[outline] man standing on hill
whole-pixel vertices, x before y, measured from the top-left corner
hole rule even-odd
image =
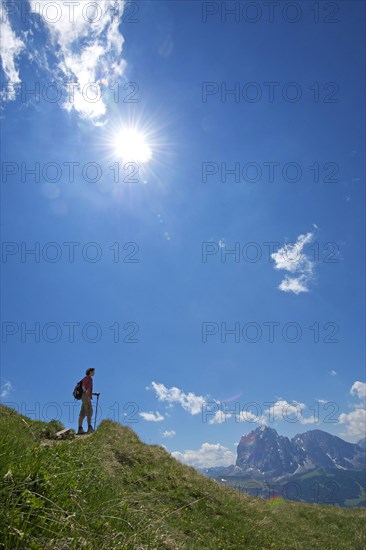
[[[82,404],[79,418],[78,429],[78,435],[86,433],[90,433],[94,431],[92,424],[92,418],[93,410],[91,401],[93,393],[93,377],[95,373],[95,368],[88,368],[86,371],[86,375],[82,381]],[[85,416],[87,417],[88,426],[88,430],[89,431],[85,432],[82,425],[84,420]]]

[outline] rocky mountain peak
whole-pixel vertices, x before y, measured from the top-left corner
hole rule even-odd
[[[287,475],[314,468],[336,468],[346,470],[360,469],[365,467],[365,451],[358,445],[347,442],[338,437],[318,429],[311,430],[294,436],[290,441],[288,437],[279,435],[276,430],[267,426],[262,426],[249,433],[242,436],[238,445],[236,466],[240,468],[242,472],[273,477]]]

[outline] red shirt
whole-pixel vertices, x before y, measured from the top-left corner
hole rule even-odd
[[[93,383],[92,377],[88,375],[87,375],[83,378],[82,382],[82,386],[83,392],[84,393],[87,391],[85,390],[89,390],[89,395],[91,400],[92,399]]]

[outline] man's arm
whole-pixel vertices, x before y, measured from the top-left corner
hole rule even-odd
[[[90,390],[85,384],[89,382],[88,378],[86,377],[85,376],[82,382],[82,387],[83,393],[87,393],[90,397]]]

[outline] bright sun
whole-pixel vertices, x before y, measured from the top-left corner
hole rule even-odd
[[[114,140],[115,153],[118,157],[122,158],[124,162],[135,162],[146,163],[150,161],[152,157],[152,151],[146,140],[144,133],[133,128],[125,128],[118,132]]]

